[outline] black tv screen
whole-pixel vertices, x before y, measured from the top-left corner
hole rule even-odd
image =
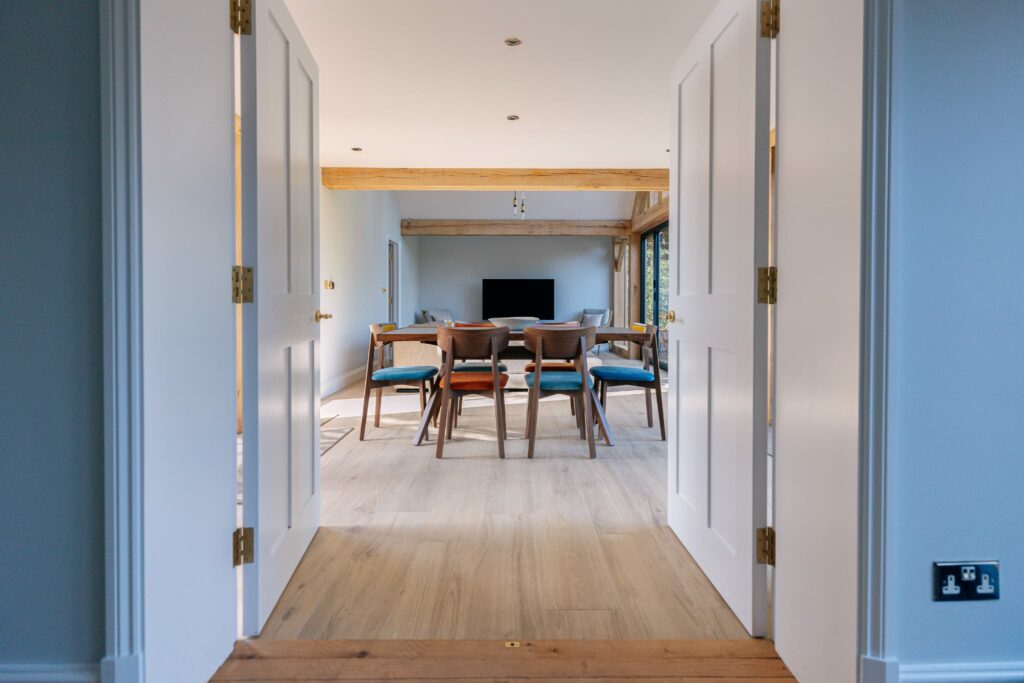
[[[482,279],[482,318],[485,320],[498,317],[534,317],[544,320],[554,319],[554,279]]]

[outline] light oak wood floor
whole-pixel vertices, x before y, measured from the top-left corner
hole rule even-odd
[[[619,444],[599,447],[596,461],[588,458],[565,399],[542,401],[536,458],[527,461],[524,439],[525,394],[509,394],[507,460],[498,460],[494,438],[494,418],[490,400],[466,399],[464,414],[442,460],[434,459],[434,440],[417,448],[410,443],[418,415],[418,398],[406,395],[386,395],[382,427],[367,427],[367,441],[359,442],[357,429],[322,457],[322,526],[262,632],[261,639],[431,639],[435,640],[582,639],[743,639],[748,635],[666,524],[666,447],[655,428],[647,428],[642,392],[610,392],[608,414]],[[359,388],[352,388],[324,403],[328,414],[341,414],[332,424],[358,425]]]
[[[683,681],[693,683],[796,683],[769,641],[526,641],[511,643],[496,641],[239,641],[232,655],[214,676],[213,681],[461,681],[465,683],[512,683],[530,681],[557,683],[584,681],[591,683],[666,683]]]

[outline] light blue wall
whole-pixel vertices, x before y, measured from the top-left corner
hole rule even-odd
[[[889,598],[895,657],[902,663],[1024,661],[1024,284],[1024,1],[902,0],[895,35],[894,196],[892,222],[889,455],[892,466],[888,512],[894,531]],[[931,602],[932,561],[992,559],[1001,561],[1002,599],[991,602],[939,603]]]
[[[482,312],[482,280],[486,278],[555,278],[555,318],[560,319],[575,319],[584,308],[610,308],[612,280],[612,239],[596,237],[433,237],[421,236],[419,248],[419,293],[421,308],[449,309],[457,319],[471,321],[480,319]]]
[[[335,316],[321,325],[321,394],[327,395],[356,380],[362,381],[362,369],[365,365],[370,323],[384,322],[387,317],[387,298],[383,290],[387,287],[387,243],[389,239],[399,245],[399,324],[412,324],[418,304],[418,237],[402,237],[400,227],[401,219],[396,192],[386,191],[346,191],[321,189],[321,240],[320,245],[321,279],[334,279],[336,289],[321,291],[321,309]]]
[[[102,401],[100,132],[98,3],[45,0],[4,0],[0,5],[0,305],[0,663],[96,663],[103,654],[103,460]]]

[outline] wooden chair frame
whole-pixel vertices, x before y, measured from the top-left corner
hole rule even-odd
[[[542,325],[525,329],[525,346],[535,354],[535,366],[533,386],[529,387],[526,436],[529,440],[528,458],[534,458],[540,398],[553,395],[567,395],[576,406],[575,413],[581,437],[587,440],[590,459],[596,458],[596,448],[593,430],[595,419],[608,445],[613,445],[604,411],[590,382],[587,361],[587,353],[596,343],[596,328],[546,328]],[[571,360],[580,374],[581,386],[579,390],[541,390],[544,360]]]
[[[607,390],[609,386],[629,386],[644,387],[645,393],[648,427],[654,427],[652,404],[652,392],[656,397],[661,435],[663,441],[667,440],[661,384],[660,365],[657,338],[660,330],[654,325],[645,325],[647,336],[643,342],[632,342],[640,346],[644,369],[653,371],[654,377],[653,381],[645,382],[633,380],[608,380],[595,378],[595,389],[599,392],[601,406],[607,411]],[[631,326],[635,329],[642,324],[637,323]]]
[[[453,430],[456,425],[456,416],[461,410],[463,396],[476,395],[494,398],[494,403],[497,445],[499,458],[505,459],[505,440],[507,436],[507,428],[503,385],[500,380],[508,375],[499,371],[499,356],[509,345],[509,331],[507,327],[438,327],[437,342],[443,353],[443,366],[439,382],[440,400],[432,403],[431,412],[440,411],[435,458],[442,458],[445,440],[452,438]],[[480,358],[488,355],[491,367],[491,389],[460,390],[453,387],[452,377],[461,374],[452,372],[457,358]]]
[[[376,390],[376,397],[374,419],[374,427],[380,427],[383,388],[394,386],[410,386],[419,388],[420,405],[421,415],[427,404],[427,390],[429,385],[431,395],[436,389],[436,376],[428,380],[411,381],[407,380],[373,380],[372,376],[375,371],[384,368],[385,360],[385,347],[392,343],[379,340],[379,335],[383,332],[395,329],[396,325],[390,322],[370,325],[370,341],[368,351],[359,439],[361,441],[365,440],[365,431],[371,392]],[[430,434],[425,434],[428,439]]]

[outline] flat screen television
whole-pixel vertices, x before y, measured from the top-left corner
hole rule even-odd
[[[482,279],[482,318],[485,320],[498,317],[534,317],[544,320],[552,320],[554,316],[554,279]]]

